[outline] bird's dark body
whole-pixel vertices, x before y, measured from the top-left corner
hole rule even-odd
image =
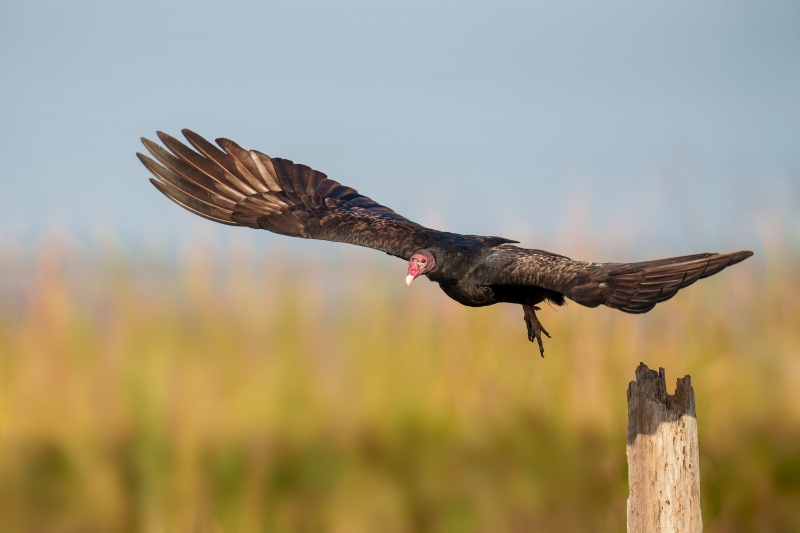
[[[478,242],[468,242],[448,246],[432,247],[431,249],[437,258],[437,265],[442,264],[442,268],[437,268],[428,274],[430,280],[438,283],[445,294],[462,305],[473,307],[481,307],[501,303],[510,303],[526,305],[535,305],[547,299],[557,305],[563,305],[564,297],[561,293],[536,286],[530,286],[492,283],[491,273],[497,266],[498,257],[496,247],[488,247]],[[500,244],[504,251],[509,249],[522,250],[526,253],[545,253],[538,250],[526,250],[505,244]]]
[[[752,255],[747,251],[726,254],[708,253],[636,263],[594,263],[579,261],[541,250],[521,248],[513,245],[516,241],[500,237],[461,235],[427,228],[403,217],[392,210],[306,166],[245,149],[226,139],[217,139],[217,147],[189,130],[183,132],[195,151],[171,136],[159,132],[158,136],[168,150],[146,139],[142,141],[157,161],[138,153],[141,161],[156,177],[150,181],[167,197],[197,215],[223,224],[267,230],[288,236],[341,242],[370,247],[409,261],[409,282],[421,274],[436,282],[449,297],[466,306],[480,307],[502,302],[523,305],[530,341],[537,340],[542,351],[540,333],[546,333],[535,315],[536,305],[546,300],[559,306],[568,298],[584,306],[595,307],[601,304],[630,313],[644,313],[698,279],[709,276]]]

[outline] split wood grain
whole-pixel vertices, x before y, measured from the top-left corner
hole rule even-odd
[[[636,371],[636,381],[630,382],[627,394],[628,405],[627,452],[629,475],[629,496],[627,504],[627,531],[635,533],[685,533],[702,532],[702,520],[700,504],[700,487],[699,454],[694,393],[690,376],[678,379],[675,394],[667,394],[664,368],[657,372],[640,363]]]

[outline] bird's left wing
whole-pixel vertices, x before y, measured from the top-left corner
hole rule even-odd
[[[501,286],[509,288],[537,287],[560,293],[578,303],[590,307],[595,307],[601,304],[630,313],[645,313],[657,304],[672,297],[681,289],[700,279],[710,276],[753,255],[749,250],[725,254],[717,253],[707,253],[635,263],[594,263],[579,261],[540,250],[529,250],[511,246],[501,246],[494,249],[476,270],[475,277],[479,284]]]
[[[183,130],[184,135],[197,152],[171,136],[158,132],[158,137],[168,150],[143,137],[142,142],[156,160],[137,152],[138,157],[156,178],[150,180],[157,189],[176,203],[199,216],[224,224],[266,229],[283,235],[348,243],[373,248],[404,259],[409,259],[413,252],[437,242],[445,234],[422,226],[403,217],[392,210],[304,165],[296,164],[288,160],[270,157],[257,151],[247,151],[228,139],[216,139],[219,148],[189,130]]]

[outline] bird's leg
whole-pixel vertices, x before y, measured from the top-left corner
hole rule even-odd
[[[538,341],[541,356],[544,357],[544,350],[541,335],[543,333],[550,339],[550,335],[544,328],[536,316],[535,311],[539,311],[541,309],[533,305],[523,305],[524,317],[528,332],[528,337],[530,342]]]

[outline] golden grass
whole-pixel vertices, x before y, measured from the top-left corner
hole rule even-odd
[[[220,265],[210,264],[216,251],[197,245],[184,250],[177,269],[112,253],[88,261],[71,249],[45,242],[34,261],[5,259],[0,317],[0,531],[397,531],[624,531],[627,490],[625,448],[626,388],[639,361],[666,368],[669,383],[687,373],[693,376],[699,417],[704,520],[707,531],[798,531],[800,522],[800,264],[789,242],[688,289],[644,317],[572,305],[556,310],[544,309],[541,318],[554,338],[546,342],[546,359],[527,341],[521,310],[512,305],[473,310],[458,306],[425,280],[405,289],[401,262],[352,263],[338,260],[327,270],[320,255],[297,260],[283,249],[268,250],[266,261],[245,244],[233,246]],[[374,256],[357,251],[357,260]]]

